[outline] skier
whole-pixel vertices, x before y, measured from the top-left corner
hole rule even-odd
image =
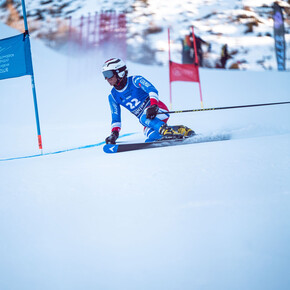
[[[154,86],[147,80],[143,77],[139,75],[128,77],[128,72],[126,64],[120,59],[116,58],[112,58],[105,62],[102,68],[102,72],[104,77],[108,82],[113,87],[109,96],[109,101],[112,117],[112,122],[111,135],[105,139],[106,144],[115,144],[121,129],[121,110],[120,106],[123,106],[136,116],[144,127],[144,133],[147,138],[145,142],[150,142],[162,139],[182,138],[185,136],[191,136],[195,134],[193,130],[184,126],[175,126],[171,127],[166,124],[169,118],[167,106],[159,100],[158,92]]]

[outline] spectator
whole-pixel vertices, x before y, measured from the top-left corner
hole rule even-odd
[[[195,63],[194,45],[193,40],[192,32],[188,35],[186,35],[182,43],[183,50],[182,51],[182,63]],[[198,36],[195,36],[196,43],[196,47],[198,59],[199,66],[203,67],[203,52],[202,45],[204,45],[208,46],[208,52],[210,52],[211,48],[210,44],[208,43]]]
[[[221,58],[220,60],[221,64],[221,68],[225,69],[226,67],[226,63],[228,59],[232,58],[228,51],[228,47],[227,44],[225,44],[222,46],[221,53]]]

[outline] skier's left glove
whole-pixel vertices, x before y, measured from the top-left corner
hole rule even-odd
[[[159,108],[156,104],[153,105],[148,107],[146,111],[146,117],[147,119],[151,119],[151,120],[155,118],[158,112]]]
[[[110,136],[108,136],[105,140],[106,144],[116,144],[116,141],[119,136],[119,132],[117,131],[112,131]]]

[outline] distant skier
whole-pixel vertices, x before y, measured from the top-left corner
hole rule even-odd
[[[106,138],[106,144],[114,144],[119,136],[119,132],[121,129],[121,105],[127,109],[138,118],[140,123],[144,126],[144,133],[147,137],[146,142],[154,141],[163,138],[183,138],[183,136],[191,136],[195,134],[192,130],[184,126],[177,126],[171,127],[166,124],[169,118],[167,106],[159,100],[158,91],[150,82],[140,75],[132,76],[128,76],[128,72],[126,64],[120,59],[116,58],[112,58],[105,62],[102,68],[102,72],[104,77],[108,82],[113,87],[109,96],[109,101],[112,117],[112,122],[111,135]]]

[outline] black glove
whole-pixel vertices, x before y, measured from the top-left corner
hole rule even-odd
[[[116,144],[116,141],[119,136],[119,132],[117,131],[112,131],[110,136],[108,136],[105,140],[106,144]]]
[[[149,106],[146,111],[146,118],[151,119],[151,120],[155,118],[158,112],[159,108],[156,104],[155,105]]]

